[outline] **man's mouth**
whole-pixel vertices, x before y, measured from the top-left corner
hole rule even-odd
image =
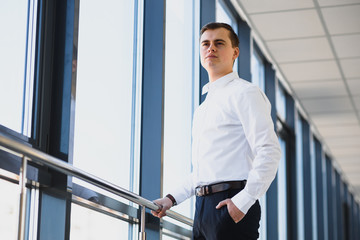
[[[217,56],[213,55],[210,55],[206,56],[206,58],[217,58]]]

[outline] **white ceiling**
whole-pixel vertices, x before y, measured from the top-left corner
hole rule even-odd
[[[342,178],[350,184],[352,192],[360,199],[360,0],[301,0],[297,1],[281,0],[232,0],[241,15],[246,19],[260,42],[260,46],[276,67],[279,74],[294,93],[296,99],[302,107],[319,138],[323,140],[327,153],[333,158],[338,169],[342,174]]]

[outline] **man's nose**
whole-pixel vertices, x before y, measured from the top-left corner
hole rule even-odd
[[[216,50],[216,49],[214,45],[215,44],[210,44],[208,50],[208,52],[215,52]]]

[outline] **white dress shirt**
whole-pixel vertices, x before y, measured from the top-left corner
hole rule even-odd
[[[193,171],[183,183],[171,193],[178,204],[194,195],[196,187],[225,181],[247,180],[246,187],[231,199],[242,212],[246,214],[249,209],[266,191],[275,177],[281,153],[278,140],[271,117],[271,105],[265,94],[255,85],[240,78],[235,71],[213,82],[206,84],[203,88],[203,94],[208,93],[204,102],[194,112],[192,135],[193,139],[192,148],[192,157]]]

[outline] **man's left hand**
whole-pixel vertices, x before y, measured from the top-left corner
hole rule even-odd
[[[230,198],[228,199],[226,199],[220,202],[219,203],[216,207],[216,209],[220,209],[222,207],[226,205],[228,210],[229,214],[234,221],[236,223],[237,223],[243,219],[245,215],[242,211],[237,208]]]

